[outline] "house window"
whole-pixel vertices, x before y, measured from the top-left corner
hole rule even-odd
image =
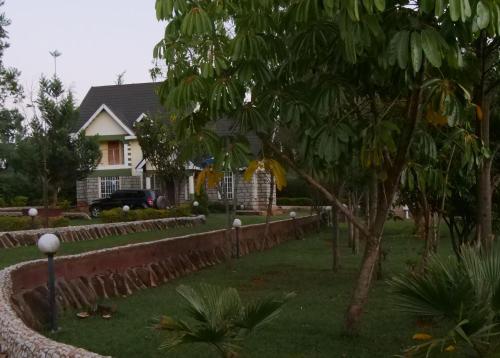
[[[100,197],[103,198],[109,197],[113,192],[120,189],[120,177],[110,176],[108,177],[100,177]]]
[[[222,184],[222,190],[225,195],[226,193],[226,198],[229,199],[233,199],[233,191],[234,193],[233,184],[233,173],[231,172],[225,172]]]
[[[155,174],[154,173],[151,177],[151,189],[157,191],[159,191],[161,188],[160,182],[160,178]]]
[[[108,142],[108,164],[111,165],[123,164],[122,145],[123,144],[119,141],[112,141]]]

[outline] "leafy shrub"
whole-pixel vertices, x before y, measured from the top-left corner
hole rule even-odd
[[[232,357],[238,357],[244,338],[271,321],[278,317],[284,304],[295,296],[295,292],[286,294],[281,297],[267,297],[244,304],[237,290],[233,288],[226,288],[204,284],[194,288],[182,285],[178,287],[176,291],[185,300],[187,320],[166,316],[162,316],[156,328],[167,331],[167,338],[162,348],[169,350],[182,345],[204,344],[214,350],[221,358]],[[186,321],[195,323],[187,326]]]
[[[208,205],[208,211],[211,213],[225,213],[226,211],[225,204],[222,202],[209,202]],[[229,210],[232,210],[232,206],[230,203],[229,208]]]
[[[32,222],[30,218],[26,217],[10,217],[6,216],[4,217],[0,217],[0,231],[10,231],[23,230],[32,228]]]
[[[187,205],[180,205],[180,206],[172,208],[168,210],[167,211],[167,217],[181,217],[190,216],[191,214],[191,206]]]
[[[65,227],[70,225],[70,219],[61,216],[59,217],[49,218],[49,226],[52,227]]]
[[[4,207],[6,206],[6,202],[4,198],[2,197],[0,197],[0,207]]]
[[[43,227],[44,219],[45,218],[39,217],[35,218],[34,224],[30,217],[24,216],[19,216],[15,217],[9,216],[2,216],[0,219],[0,231],[9,231],[28,230]],[[61,217],[56,217],[52,218],[49,218],[49,227],[64,227],[69,225],[71,221],[67,218]]]
[[[148,220],[164,218],[175,217],[189,216],[191,213],[191,209],[189,205],[181,205],[181,206],[168,209],[161,209],[163,210],[149,208],[145,209],[130,210],[130,211],[126,213],[120,208],[115,208],[110,210],[106,210],[101,213],[101,218],[103,222],[108,223],[117,222],[121,222],[143,220]]]
[[[312,193],[309,186],[302,178],[296,177],[289,175],[287,178],[287,185],[282,190],[277,192],[277,195],[280,197],[295,198],[310,197]]]
[[[208,200],[208,196],[203,186],[199,194],[195,194],[194,200],[197,201],[199,205],[197,207],[193,207],[192,210],[193,213],[198,215],[200,214],[207,215],[209,214],[209,210],[208,205],[209,205]]]
[[[22,207],[27,205],[28,201],[28,197],[24,196],[16,196],[11,200],[10,204],[15,207]]]
[[[314,201],[310,198],[306,197],[296,198],[281,197],[277,198],[277,205],[288,206],[312,206]]]
[[[442,352],[445,348],[451,346],[465,356],[469,356],[466,351],[475,350],[478,356],[485,357],[499,349],[498,335],[500,335],[500,257],[497,252],[482,254],[471,248],[463,247],[460,261],[455,258],[447,260],[437,256],[431,258],[424,272],[398,276],[389,281],[392,291],[396,296],[399,309],[437,322],[444,326],[446,334],[441,337],[431,338],[426,342],[410,348],[408,352],[412,357],[414,353],[434,356],[436,350]]]
[[[69,200],[63,200],[59,202],[58,205],[59,208],[65,211],[67,211],[71,208],[71,204]]]

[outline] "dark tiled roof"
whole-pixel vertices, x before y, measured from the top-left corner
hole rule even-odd
[[[156,113],[165,111],[164,107],[160,104],[156,89],[160,85],[157,83],[140,83],[138,84],[133,84],[115,85],[92,87],[83,100],[80,107],[79,121],[76,130],[80,129],[103,104],[104,104],[128,127],[133,131],[133,125],[135,120],[143,113]],[[233,127],[232,122],[226,119],[222,119],[215,123],[215,132],[220,135],[237,134],[237,130]],[[247,137],[251,150],[254,155],[258,154],[261,148],[261,143],[256,135],[248,132]]]
[[[134,121],[143,113],[156,113],[163,110],[156,93],[156,87],[160,84],[156,83],[141,83],[137,84],[130,84],[92,87],[91,88],[80,105],[80,110],[79,121],[77,125],[77,129],[81,128],[95,112],[100,107],[104,104],[127,126],[132,130]]]

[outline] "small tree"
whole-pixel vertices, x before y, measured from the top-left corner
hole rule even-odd
[[[246,305],[243,304],[237,290],[233,288],[224,288],[203,284],[197,289],[182,285],[178,287],[177,291],[185,300],[189,321],[163,316],[160,321],[158,328],[165,330],[170,334],[162,347],[170,350],[183,344],[202,343],[207,344],[213,347],[221,358],[234,358],[239,356],[238,351],[242,348],[241,345],[244,338],[279,315],[281,308],[295,294],[291,293],[285,295],[281,298],[270,297],[254,301]]]
[[[164,196],[167,192],[167,186],[170,181],[174,186],[174,195],[172,204],[176,204],[178,201],[181,180],[186,176],[184,162],[181,151],[183,147],[180,141],[177,140],[174,128],[170,123],[166,123],[165,116],[158,114],[144,117],[135,127],[138,139],[140,145],[145,159],[153,166],[155,171],[161,182],[160,189]]]

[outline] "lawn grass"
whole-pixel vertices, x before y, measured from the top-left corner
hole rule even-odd
[[[76,254],[89,251],[125,245],[133,243],[152,241],[164,238],[184,235],[225,228],[226,222],[226,218],[225,214],[210,214],[205,224],[192,227],[182,227],[170,228],[166,230],[160,230],[136,233],[119,236],[110,236],[94,240],[62,243],[58,255],[63,255]],[[13,264],[24,261],[42,258],[44,257],[35,246],[22,247],[5,249],[0,249],[0,269]],[[265,222],[265,216],[245,216],[241,217],[243,224],[252,224]],[[288,218],[287,215],[272,216],[272,220],[276,220]]]
[[[101,354],[121,357],[217,357],[211,348],[204,345],[186,346],[168,353],[158,349],[162,341],[162,333],[151,329],[154,319],[164,314],[182,317],[182,301],[174,290],[180,284],[208,283],[238,288],[244,300],[267,295],[294,291],[298,295],[285,306],[281,315],[274,321],[257,332],[246,341],[242,357],[389,357],[401,353],[401,349],[412,344],[411,337],[417,330],[414,317],[394,310],[392,300],[385,281],[378,281],[374,284],[366,310],[361,336],[353,339],[341,336],[340,330],[346,308],[362,257],[352,255],[346,244],[346,232],[342,229],[342,270],[336,274],[331,271],[330,231],[310,235],[304,240],[288,242],[266,252],[254,253],[233,262],[232,268],[227,263],[200,271],[153,289],[141,291],[127,298],[119,298],[112,301],[117,304],[118,311],[110,321],[96,317],[80,320],[76,318],[74,312],[65,312],[60,319],[61,331],[50,337],[59,341],[85,348]],[[384,249],[388,254],[383,268],[385,278],[406,270],[408,260],[416,262],[423,244],[412,236],[412,222],[388,222],[384,237]],[[448,243],[443,240],[441,247],[443,255],[451,252]]]

